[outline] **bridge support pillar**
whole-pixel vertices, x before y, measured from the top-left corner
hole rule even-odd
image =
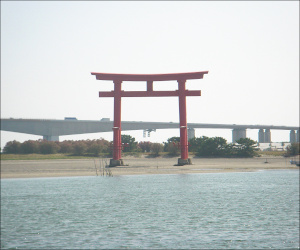
[[[265,141],[265,134],[263,129],[259,129],[258,136],[258,142],[260,143],[264,143]]]
[[[188,140],[195,138],[195,129],[193,128],[188,128]]]
[[[296,142],[300,143],[298,142],[300,142],[300,138],[298,137],[300,137],[299,133],[299,129],[298,128],[296,135]]]
[[[232,132],[232,142],[234,143],[241,138],[246,138],[246,129],[233,129]]]
[[[295,143],[296,141],[296,135],[295,130],[291,130],[290,133],[290,143]],[[298,134],[299,136],[299,133]]]
[[[59,141],[59,136],[44,135],[43,138],[43,140],[52,141]]]
[[[265,129],[265,134],[264,132],[265,136],[265,140],[264,138],[265,141],[263,142],[267,143],[271,143],[271,134],[270,129]]]

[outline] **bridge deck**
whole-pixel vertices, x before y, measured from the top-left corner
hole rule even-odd
[[[113,121],[78,120],[57,120],[35,119],[1,119],[1,130],[6,131],[25,133],[37,135],[51,135],[55,136],[66,135],[90,133],[105,132],[112,131]],[[219,129],[261,129],[284,130],[299,130],[299,127],[295,126],[285,126],[263,125],[251,125],[229,124],[219,124],[197,123],[188,123],[188,128],[196,128]],[[179,123],[167,122],[153,122],[131,121],[122,121],[122,130],[133,130],[156,129],[174,129],[179,127]]]

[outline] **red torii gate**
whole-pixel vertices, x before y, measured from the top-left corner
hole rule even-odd
[[[122,143],[121,142],[121,97],[159,97],[178,96],[179,98],[180,133],[181,158],[178,159],[178,165],[183,165],[192,164],[188,156],[187,120],[186,109],[186,96],[201,96],[201,90],[186,90],[186,80],[193,79],[202,79],[204,75],[208,73],[208,71],[204,71],[200,72],[180,73],[166,74],[124,74],[102,73],[98,73],[92,72],[91,74],[96,76],[96,80],[111,80],[114,84],[114,91],[104,92],[99,92],[99,97],[114,97],[114,111],[113,144],[113,159],[110,160],[110,166],[119,166],[123,165],[123,161],[121,158]],[[178,90],[172,91],[153,91],[153,81],[170,81],[175,79],[178,83]],[[147,91],[122,91],[122,81],[147,81]]]

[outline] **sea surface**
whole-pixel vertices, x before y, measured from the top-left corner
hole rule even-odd
[[[265,171],[241,173],[181,174],[167,175],[147,175],[108,177],[104,176],[86,177],[14,179],[1,179],[1,249],[140,249],[226,249],[230,248],[239,249],[299,249],[299,170],[283,170],[281,171]]]

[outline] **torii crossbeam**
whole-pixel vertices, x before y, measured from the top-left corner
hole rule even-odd
[[[179,107],[180,129],[180,138],[181,158],[178,159],[178,165],[184,165],[191,164],[188,154],[187,122],[186,107],[186,96],[201,96],[201,90],[187,90],[185,85],[187,80],[196,79],[202,79],[204,75],[208,73],[208,71],[203,71],[201,72],[178,73],[168,74],[124,74],[102,73],[98,73],[92,72],[91,74],[96,76],[96,80],[111,80],[114,84],[114,90],[109,92],[99,92],[99,97],[114,97],[114,111],[113,144],[113,159],[110,160],[110,166],[119,166],[123,165],[123,161],[121,157],[122,144],[121,139],[121,97],[164,97],[179,96]],[[122,91],[122,81],[147,81],[147,91]],[[178,90],[172,91],[153,91],[153,81],[170,81],[174,80],[178,82]]]

